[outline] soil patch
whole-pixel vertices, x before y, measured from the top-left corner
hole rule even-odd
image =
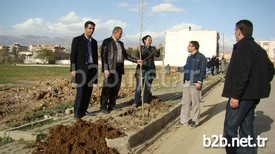
[[[129,107],[125,108],[116,115],[108,116],[96,117],[100,119],[94,122],[85,121],[77,122],[70,126],[65,126],[61,125],[51,128],[47,136],[46,140],[39,142],[38,143],[35,150],[32,154],[49,153],[69,153],[73,154],[96,153],[101,153],[116,154],[119,152],[114,149],[108,148],[105,138],[112,139],[124,136],[124,132],[129,132],[147,124],[155,118],[162,115],[161,113],[166,113],[163,111],[169,109],[172,105],[164,102],[157,98],[158,97],[153,97],[150,105],[142,108],[141,106],[137,108],[133,107]],[[131,101],[127,103],[131,103]]]
[[[59,153],[82,154],[86,153],[93,154],[103,153],[114,154],[118,154],[117,150],[107,147],[107,144],[105,138],[112,139],[122,137],[124,133],[106,124],[108,122],[104,120],[100,120],[94,123],[83,121],[78,122],[71,126],[65,126],[61,125],[51,128],[48,136],[45,141],[38,142],[37,147],[33,154],[38,154]]]
[[[36,120],[43,119],[45,115],[47,116],[56,116],[63,115],[66,108],[72,107],[73,102],[75,98],[76,91],[76,87],[69,80],[65,79],[56,79],[54,80],[49,80],[41,81],[32,86],[28,87],[16,88],[0,88],[0,130],[7,128],[11,125],[16,126]],[[101,88],[100,86],[94,88],[90,103],[91,106],[99,104],[100,98]],[[125,97],[133,94],[134,90],[130,87],[122,87],[119,93],[119,97]],[[59,109],[51,109],[55,107]]]

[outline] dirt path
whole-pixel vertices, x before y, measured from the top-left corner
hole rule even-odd
[[[209,93],[206,97],[202,99],[201,106],[201,115],[200,124],[196,129],[191,129],[188,125],[180,128],[172,127],[160,138],[143,152],[143,154],[164,154],[168,153],[179,154],[192,154],[201,152],[205,153],[214,154],[218,154],[223,153],[223,149],[215,148],[210,149],[203,148],[202,144],[203,138],[202,140],[203,135],[212,136],[210,135],[218,134],[216,135],[222,134],[222,129],[223,125],[222,121],[224,117],[224,113],[225,103],[226,99],[220,97],[221,92],[222,88],[222,84],[219,84],[216,88]]]
[[[141,154],[165,154],[169,153],[178,154],[197,154],[201,153],[206,154],[221,154],[225,153],[224,148],[207,148],[203,147],[203,135],[210,137],[213,135],[222,135],[224,118],[225,112],[225,108],[227,99],[220,96],[223,88],[223,83],[220,83],[216,88],[211,91],[202,101],[201,106],[201,123],[199,127],[192,129],[188,126],[183,127],[179,128],[172,127],[162,136],[144,150]],[[275,137],[274,133],[275,129],[275,125],[274,121],[275,117],[274,109],[275,95],[275,82],[273,79],[272,84],[272,89],[270,97],[265,99],[262,99],[260,104],[257,106],[255,115],[255,121],[254,125],[255,129],[255,134],[263,138],[267,138],[268,140],[264,148],[258,148],[258,153],[263,154],[275,154]]]

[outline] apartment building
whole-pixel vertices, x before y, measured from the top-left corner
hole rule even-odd
[[[266,50],[269,57],[272,62],[275,62],[275,41],[258,41],[258,43],[262,48]]]

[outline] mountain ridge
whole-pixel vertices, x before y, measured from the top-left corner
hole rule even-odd
[[[0,35],[0,45],[7,46],[9,46],[15,43],[17,43],[24,46],[28,46],[32,44],[35,45],[35,44],[60,45],[64,47],[68,48],[71,46],[71,42],[73,37],[65,37],[47,36],[42,36],[24,35],[18,35],[20,36],[12,35]]]

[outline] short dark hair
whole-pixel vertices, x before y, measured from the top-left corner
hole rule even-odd
[[[200,45],[199,45],[198,41],[192,41],[188,42],[190,43],[194,46],[196,50],[198,50]]]
[[[250,20],[243,19],[245,20],[241,20],[236,23],[236,28],[240,29],[240,30],[244,36],[252,36],[253,34],[253,26],[252,22],[248,21]]]
[[[94,26],[95,26],[95,23],[91,21],[86,21],[84,25],[84,28],[87,28],[89,24],[90,26],[90,24]]]
[[[145,45],[145,41],[148,37],[153,38],[149,35],[145,35],[142,39],[142,41]]]
[[[114,27],[114,28],[112,32],[113,33],[114,33],[121,30],[122,32],[122,28],[118,26]]]

